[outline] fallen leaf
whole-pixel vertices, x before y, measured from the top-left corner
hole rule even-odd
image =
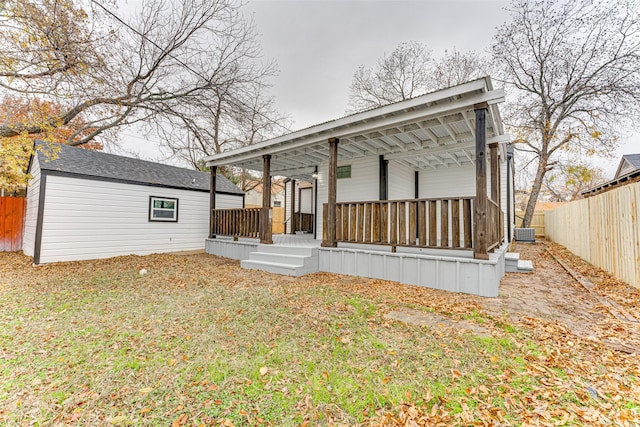
[[[121,415],[122,416],[117,416],[112,418],[109,420],[110,424],[114,425],[123,426],[128,426],[132,424],[132,423],[128,418],[128,417]]]

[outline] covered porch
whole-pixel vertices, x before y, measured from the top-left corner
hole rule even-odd
[[[511,233],[512,198],[507,184],[511,178],[504,134],[497,104],[504,101],[504,91],[494,89],[488,77],[383,107],[348,116],[247,147],[208,157],[206,161],[211,168],[211,189],[215,192],[215,173],[218,166],[235,166],[263,172],[263,208],[225,210],[216,208],[212,198],[209,242],[228,235],[240,245],[244,237],[254,239],[263,245],[275,244],[271,233],[269,189],[272,176],[286,176],[291,190],[286,197],[285,216],[291,225],[286,229],[290,233],[302,232],[300,225],[305,222],[306,239],[315,241],[319,248],[319,270],[372,277],[374,265],[351,272],[347,259],[355,252],[382,253],[387,264],[419,257],[441,257],[436,261],[482,261],[492,264],[501,262],[501,247]],[[302,214],[295,189],[299,181],[309,182],[313,193],[312,212]],[[362,256],[353,255],[362,267],[365,263]],[[283,246],[282,239],[276,238],[276,246]]]

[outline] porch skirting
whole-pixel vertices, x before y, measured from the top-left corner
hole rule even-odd
[[[205,240],[205,252],[209,254],[232,259],[237,260],[244,260],[248,259],[251,252],[256,252],[259,244],[258,242],[235,241],[226,239],[208,239]]]
[[[480,260],[464,256],[446,256],[439,254],[410,253],[385,251],[347,247],[325,248],[316,248],[313,252],[318,258],[317,271],[394,281],[402,283],[455,292],[467,293],[487,297],[497,297],[500,281],[505,272],[505,256],[507,245],[505,244],[491,252],[489,260]],[[209,254],[243,261],[251,258],[251,253],[259,250],[259,243],[255,241],[235,241],[222,238],[206,239],[205,250]]]
[[[347,248],[319,248],[319,267],[320,271],[394,281],[402,283],[455,292],[459,292],[488,297],[498,297],[499,283],[505,272],[505,254],[507,245],[503,245],[490,254],[490,260],[479,260],[471,258],[455,257],[362,250]]]

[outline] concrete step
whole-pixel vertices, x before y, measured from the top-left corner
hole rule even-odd
[[[505,255],[505,260],[508,261],[518,261],[520,257],[520,254],[518,253],[510,252],[506,252]]]
[[[249,255],[249,259],[253,261],[262,261],[276,263],[286,264],[290,265],[303,266],[305,261],[309,257],[305,255],[296,255],[279,253],[267,252],[259,252],[253,252]]]
[[[517,264],[517,268],[518,272],[532,272],[533,270],[533,264],[531,260],[519,260]]]
[[[520,254],[516,252],[508,252],[504,254],[504,267],[506,272],[513,273],[529,273],[533,271],[533,264],[531,261],[525,260],[520,259]]]
[[[255,269],[277,274],[292,276],[300,276],[318,271],[317,265],[315,269],[305,266],[289,264],[279,262],[275,262],[252,260],[242,260],[241,263],[242,268],[249,269]]]
[[[317,254],[318,249],[311,247],[300,247],[292,246],[259,244],[256,252],[267,253],[286,254],[295,255],[312,256]]]
[[[318,252],[317,248],[305,247],[296,247],[280,245],[262,245],[258,245],[258,250],[249,254],[249,259],[241,261],[241,267],[249,269],[256,269],[278,274],[293,276],[300,276],[318,271]]]

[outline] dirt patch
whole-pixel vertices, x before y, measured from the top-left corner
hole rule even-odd
[[[467,331],[477,335],[486,337],[491,336],[489,330],[477,324],[462,320],[457,320],[437,314],[406,308],[389,312],[384,317],[388,319],[397,320],[409,324],[420,326],[427,326],[433,328],[452,327],[460,331]]]

